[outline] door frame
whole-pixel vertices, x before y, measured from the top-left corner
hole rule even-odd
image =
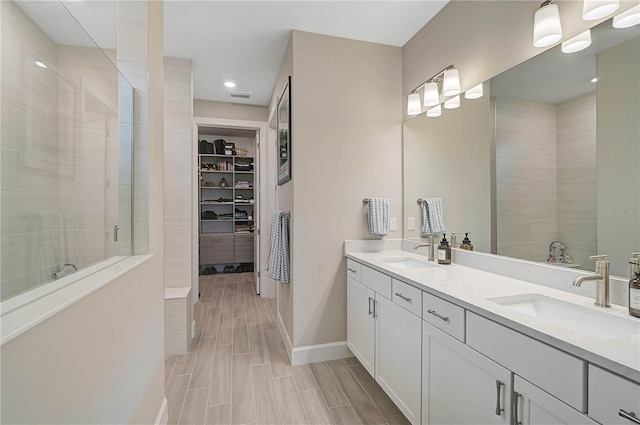
[[[204,117],[193,117],[193,126],[192,157],[193,161],[192,166],[192,234],[198,236],[199,208],[198,209],[199,196],[197,160],[198,150],[198,126],[231,128],[249,130],[255,130],[258,134],[257,140],[261,143],[267,141],[267,123],[263,121],[258,121],[227,119]],[[264,195],[268,195],[266,191],[261,191],[262,181],[254,190],[256,194],[257,215],[254,209],[254,216],[259,218],[256,221],[256,238],[255,243],[258,248],[258,255],[254,264],[254,268],[260,269],[260,262],[266,255],[260,251],[261,232],[259,222],[262,215],[261,205],[264,200],[260,198]],[[192,240],[192,287],[198,289],[193,292],[193,302],[198,302],[199,286],[199,271],[198,250],[199,238],[195,236]],[[256,293],[263,294],[262,285],[262,275],[256,274]],[[257,173],[261,173],[260,161],[261,159],[257,154],[255,159],[256,165]],[[259,152],[257,145],[255,153]],[[260,147],[264,150],[264,145]]]

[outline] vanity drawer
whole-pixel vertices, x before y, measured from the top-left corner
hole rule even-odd
[[[422,310],[422,318],[429,323],[461,341],[465,342],[465,313],[463,308],[423,291]]]
[[[618,415],[625,412],[629,415],[632,411],[640,421],[640,384],[635,383],[592,365],[589,365],[589,385],[588,396],[589,416],[602,424],[612,424],[630,425],[635,422]]]
[[[586,362],[580,359],[476,314],[466,311],[466,343],[470,346],[537,386],[581,412],[586,414]]]
[[[366,266],[362,266],[362,283],[366,286],[388,299],[392,299],[391,293],[392,291],[392,279],[391,277],[377,271]]]
[[[361,264],[353,260],[349,259],[347,259],[347,276],[359,282],[361,282],[361,278],[362,268]]]
[[[419,289],[398,280],[394,279],[392,281],[392,301],[419,317],[421,316],[422,296],[422,291]]]

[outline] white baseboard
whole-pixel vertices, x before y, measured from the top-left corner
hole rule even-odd
[[[166,397],[164,397],[158,413],[155,421],[155,425],[167,425],[168,423],[168,402]]]
[[[342,341],[330,343],[313,345],[293,348],[291,361],[292,365],[296,365],[327,361],[345,358],[353,356],[353,355],[347,346],[347,341]]]
[[[292,343],[283,321],[279,311],[277,313],[277,326],[282,340],[285,346],[285,351],[290,362],[292,362]]]

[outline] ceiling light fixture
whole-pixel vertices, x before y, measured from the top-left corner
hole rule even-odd
[[[588,29],[580,34],[566,41],[561,44],[561,51],[564,53],[574,53],[585,49],[590,46],[592,42],[591,37],[591,33],[590,29]]]
[[[583,7],[583,19],[588,21],[591,20],[595,20],[606,16],[616,11],[619,7],[619,0],[584,0]]]
[[[595,77],[590,80],[592,83],[596,83],[598,81],[597,77]]]
[[[538,47],[547,47],[559,41],[562,37],[562,30],[558,6],[552,2],[554,0],[547,0],[541,4],[540,8],[535,12],[534,19],[533,46]]]
[[[34,61],[35,65],[39,66],[39,67],[47,69],[48,68],[43,62],[39,61]]]
[[[617,15],[613,19],[613,27],[618,29],[627,28],[636,25],[640,24],[640,4],[639,4]]]
[[[440,117],[442,113],[441,106],[439,103],[438,105],[430,109],[426,112],[426,116],[431,118],[436,117]]]
[[[477,99],[482,97],[483,95],[483,84],[481,83],[477,85],[466,91],[464,97],[467,99]]]
[[[460,95],[457,95],[453,97],[444,102],[444,108],[447,109],[455,109],[460,107]]]
[[[230,81],[226,81],[225,83],[224,81],[224,86],[228,88],[235,88],[236,86],[236,84]]]
[[[414,90],[408,97],[407,114],[410,115],[417,115],[421,113],[420,94],[418,93]]]
[[[437,106],[440,102],[439,96],[438,85],[437,81],[431,81],[427,82],[424,88],[424,106],[428,107]]]

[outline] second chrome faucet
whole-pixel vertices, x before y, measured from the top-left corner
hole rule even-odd
[[[430,235],[427,237],[428,241],[427,243],[419,243],[415,245],[414,244],[413,250],[416,250],[421,247],[429,247],[428,256],[428,261],[435,261],[434,235]]]

